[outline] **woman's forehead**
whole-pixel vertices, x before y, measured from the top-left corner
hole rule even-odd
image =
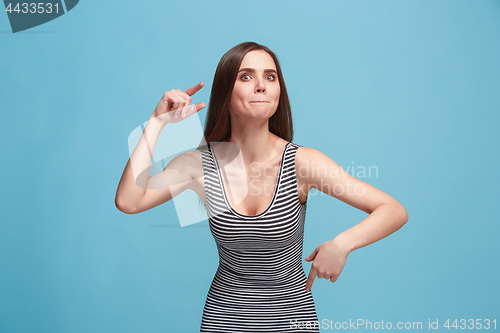
[[[266,69],[276,69],[276,67],[273,58],[266,52],[262,50],[255,50],[247,53],[243,59],[239,69],[245,68]]]

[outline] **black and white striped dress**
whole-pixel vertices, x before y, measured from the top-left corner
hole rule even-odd
[[[319,332],[318,319],[312,294],[304,289],[307,279],[302,266],[302,251],[306,204],[301,205],[299,201],[295,168],[295,154],[300,145],[290,142],[284,147],[278,179],[270,205],[260,214],[251,216],[243,215],[234,210],[227,199],[218,164],[212,149],[201,148],[204,175],[205,205],[209,218],[209,226],[219,251],[219,266],[208,292],[202,318],[200,332],[252,332]]]

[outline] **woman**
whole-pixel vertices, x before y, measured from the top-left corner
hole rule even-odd
[[[151,116],[142,137],[128,162],[117,190],[116,201],[117,208],[126,213],[139,213],[169,200],[186,189],[191,189],[200,195],[209,214],[209,227],[219,249],[219,266],[207,296],[201,324],[201,332],[267,332],[272,331],[319,332],[318,320],[312,295],[310,291],[315,277],[336,281],[344,266],[349,252],[379,240],[399,229],[408,219],[406,209],[391,196],[348,174],[334,161],[316,149],[304,147],[292,142],[293,135],[291,112],[285,85],[278,60],[272,51],[259,44],[249,42],[236,45],[222,57],[215,73],[204,134],[206,143],[194,151],[182,154],[173,159],[161,173],[148,177],[151,158],[158,136],[166,124],[179,122],[205,107],[204,102],[191,106],[191,96],[203,87],[203,82],[185,91],[173,90],[166,92]],[[307,279],[302,267],[301,258],[307,195],[313,187],[369,214],[363,221],[317,247],[305,260],[313,263]]]

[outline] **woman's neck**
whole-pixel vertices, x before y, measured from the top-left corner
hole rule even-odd
[[[244,160],[247,165],[256,162],[265,163],[276,157],[276,155],[281,154],[284,140],[269,131],[268,126],[268,120],[259,124],[254,122],[255,123],[240,124],[232,119],[231,136],[228,141],[237,145],[240,149]]]

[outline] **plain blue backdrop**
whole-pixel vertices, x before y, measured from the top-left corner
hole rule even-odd
[[[292,106],[296,144],[318,149],[344,167],[376,166],[379,174],[361,179],[394,196],[408,211],[409,221],[401,230],[378,242],[352,252],[337,282],[316,278],[312,290],[319,318],[340,322],[362,319],[374,322],[423,322],[423,330],[428,330],[428,322],[439,320],[439,331],[450,331],[442,326],[447,319],[481,319],[500,320],[498,216],[499,189],[500,33],[500,1],[487,0],[377,1],[130,1],[110,2],[83,0],[67,15],[32,29],[12,35],[6,13],[0,15],[0,104],[2,119],[0,270],[0,332],[198,332],[205,299],[218,264],[217,248],[205,221],[181,229],[172,201],[137,215],[125,215],[114,206],[116,188],[128,158],[127,139],[132,130],[148,119],[164,91],[176,88],[184,90],[202,80],[207,84],[192,101],[208,103],[213,76],[220,57],[233,46],[243,41],[255,41],[271,48],[280,59]],[[367,214],[320,192],[311,192],[308,200],[303,258],[310,254],[314,248],[364,219]],[[311,265],[303,260],[305,273]],[[199,113],[204,121],[207,109]]]

